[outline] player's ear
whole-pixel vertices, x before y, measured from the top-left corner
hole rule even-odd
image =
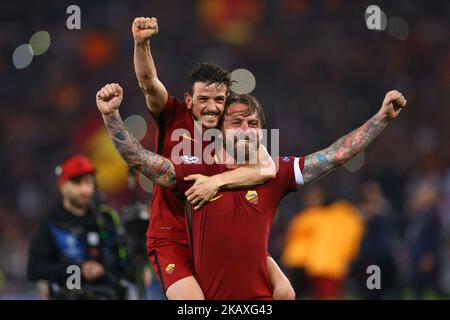
[[[192,108],[192,102],[193,98],[191,94],[187,92],[184,94],[185,104],[186,104],[188,109],[191,110]]]

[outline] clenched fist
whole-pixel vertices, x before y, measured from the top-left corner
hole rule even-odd
[[[381,107],[380,112],[381,113],[389,120],[396,118],[404,107],[406,106],[407,102],[405,98],[400,92],[396,90],[392,90],[387,93],[385,97]]]
[[[118,83],[112,83],[106,85],[101,89],[97,92],[96,97],[97,106],[100,112],[105,115],[112,113],[119,108],[123,98],[123,90]]]
[[[158,26],[157,19],[153,17],[149,18],[139,17],[140,18],[135,18],[133,23],[132,26],[132,31],[135,42],[139,43],[143,43],[147,41],[154,35],[158,33]]]

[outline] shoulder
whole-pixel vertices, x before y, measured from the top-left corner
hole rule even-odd
[[[163,120],[167,122],[175,121],[177,119],[183,119],[188,117],[189,115],[189,111],[184,101],[181,101],[172,96],[169,95],[164,108],[162,112],[156,116],[158,120]]]
[[[181,107],[186,108],[186,104],[183,102],[185,101],[181,101],[174,97],[175,96],[168,95],[168,97],[165,105],[165,109],[169,108],[179,108]]]
[[[333,209],[345,211],[350,212],[358,212],[358,211],[357,207],[347,200],[339,200],[331,204],[331,206]]]
[[[117,211],[111,207],[108,206],[104,204],[101,204],[97,206],[97,209],[100,214],[111,222],[116,226],[119,226],[120,224],[120,217]]]
[[[359,209],[353,204],[350,201],[346,200],[338,200],[330,205],[331,211],[332,209],[335,214],[340,214],[341,217],[352,221],[359,222],[357,223],[362,222],[362,218]]]
[[[304,157],[286,156],[281,157],[274,158],[277,169],[277,174],[276,178],[280,179],[284,179],[287,177],[294,177],[297,185],[303,185],[303,175],[302,175],[304,167]]]
[[[42,222],[47,224],[54,223],[61,221],[65,221],[67,218],[67,212],[64,208],[62,204],[63,203],[58,203],[54,205],[53,205],[48,213],[48,214],[43,217]]]
[[[284,171],[288,169],[292,168],[295,162],[295,157],[291,156],[281,156],[276,158],[275,159],[275,160],[277,167],[279,171]]]

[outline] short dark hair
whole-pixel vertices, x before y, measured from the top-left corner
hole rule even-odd
[[[196,82],[204,82],[208,84],[215,84],[220,85],[225,84],[227,88],[227,94],[230,90],[231,84],[232,84],[231,77],[230,73],[226,70],[219,66],[215,64],[209,63],[201,63],[191,71],[190,76],[190,93],[193,94],[193,87]]]
[[[233,114],[228,112],[228,109],[231,104],[238,103],[247,105],[248,107],[247,111],[242,113],[243,116],[249,116],[256,112],[260,121],[261,129],[265,124],[265,116],[264,111],[262,106],[257,99],[253,96],[249,94],[232,94],[227,97],[225,104],[224,110],[224,114],[229,116]]]

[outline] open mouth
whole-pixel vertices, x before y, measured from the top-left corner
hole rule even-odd
[[[209,112],[207,113],[203,113],[201,114],[203,118],[210,119],[214,119],[218,118],[218,114],[216,113]]]

